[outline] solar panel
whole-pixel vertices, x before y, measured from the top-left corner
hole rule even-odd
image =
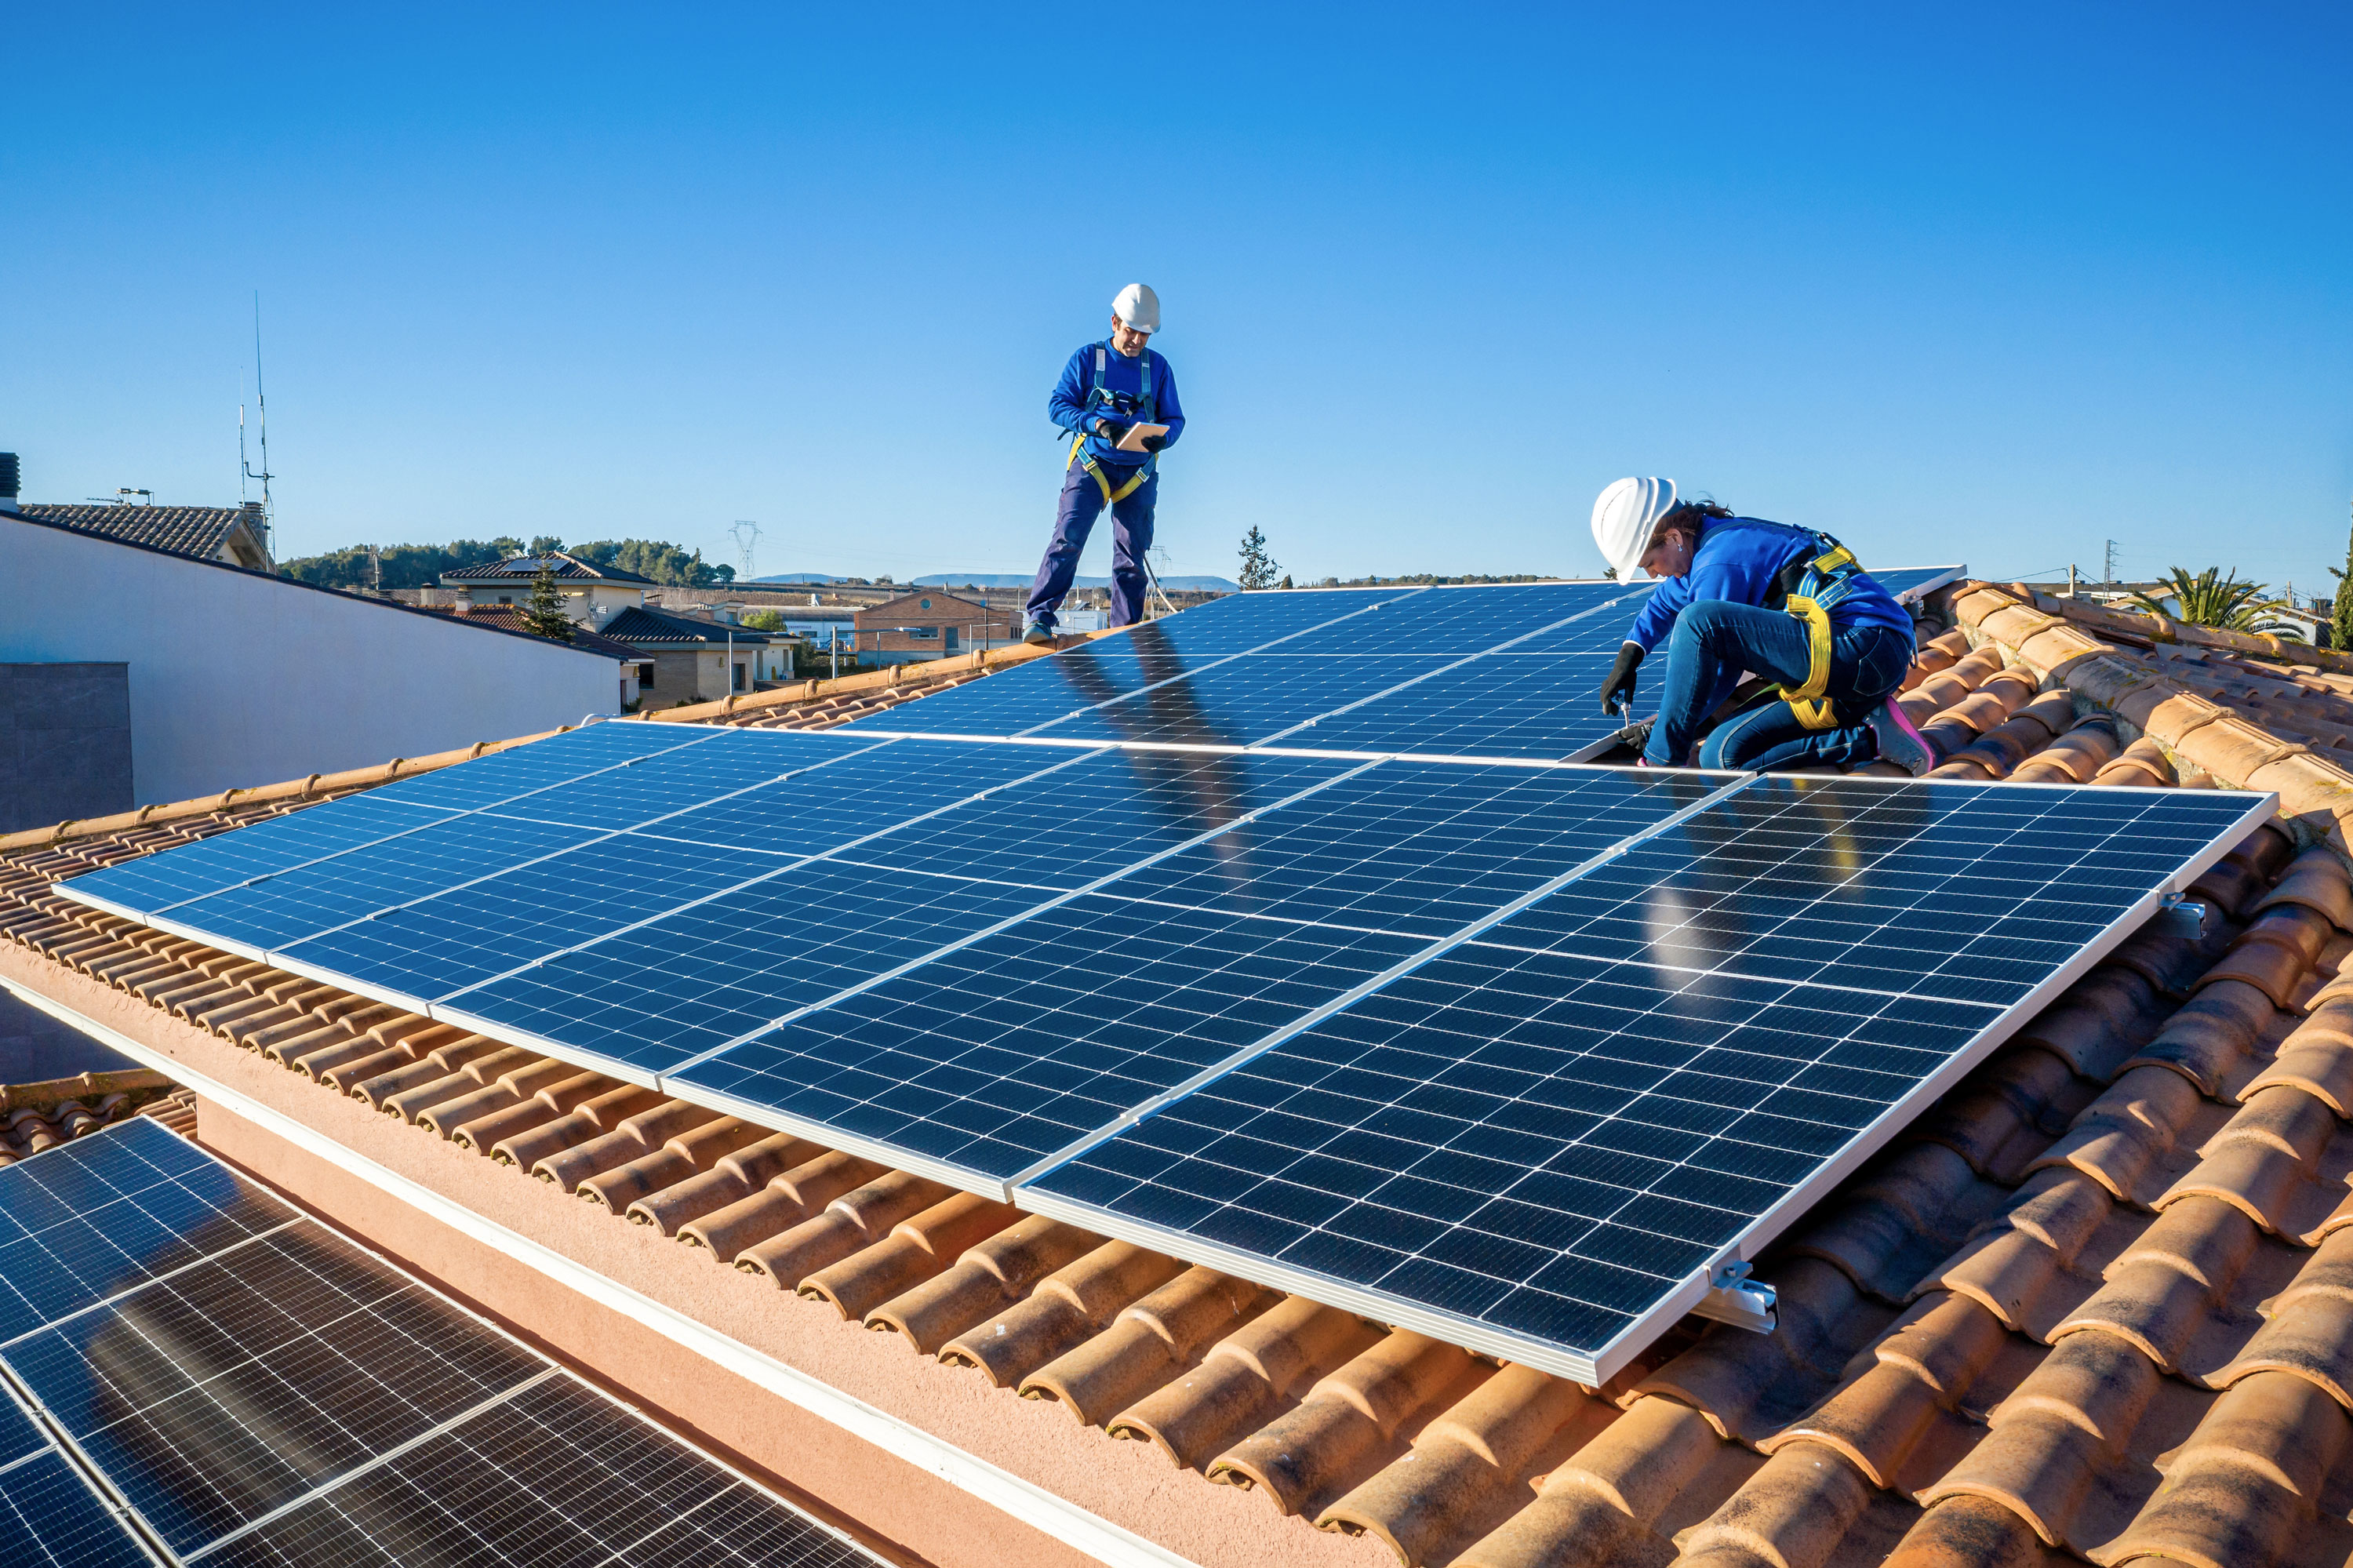
[[[71,1568],[151,1568],[158,1560],[142,1548],[73,1465],[56,1447],[47,1447],[0,1470],[0,1563]]]
[[[1271,740],[1274,746],[1451,757],[1574,759],[1607,747],[1628,720],[1603,712],[1598,693],[1616,657],[1616,632],[1609,652],[1571,655],[1488,654],[1432,674],[1412,684],[1329,712]]]
[[[54,1301],[0,1341],[0,1363],[32,1401],[44,1427],[70,1444],[0,1467],[0,1548],[14,1529],[33,1536],[36,1552],[12,1561],[146,1562],[110,1517],[99,1489],[180,1559],[235,1563],[628,1561],[641,1544],[693,1562],[734,1561],[744,1532],[772,1542],[781,1560],[836,1565],[873,1562],[849,1543],[321,1224],[294,1213],[153,1121],[134,1119],[0,1171],[0,1216],[32,1238],[74,1224],[112,1233],[139,1220],[175,1243],[176,1267]],[[223,1224],[229,1214],[265,1214],[280,1222],[260,1230]],[[90,1553],[58,1554],[89,1539]]]
[[[1877,1144],[2271,810],[2267,796],[1765,777],[1662,830],[1344,1010],[1288,1036],[1022,1187],[1023,1206],[1598,1383]]]

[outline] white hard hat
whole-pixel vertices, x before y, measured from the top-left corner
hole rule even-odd
[[[1591,531],[1603,556],[1620,580],[1632,580],[1649,549],[1655,526],[1676,504],[1677,488],[1672,479],[1626,477],[1613,482],[1601,492],[1593,507]]]
[[[1160,305],[1156,293],[1148,284],[1132,283],[1119,292],[1113,304],[1113,313],[1129,328],[1147,334],[1156,333],[1160,326]]]

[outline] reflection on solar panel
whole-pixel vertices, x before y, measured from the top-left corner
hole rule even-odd
[[[87,1535],[97,1550],[64,1562],[146,1562],[119,1527],[108,1538],[99,1489],[142,1531],[183,1561],[290,1564],[479,1561],[733,1560],[744,1529],[763,1532],[794,1561],[837,1565],[873,1562],[852,1544],[240,1178],[155,1122],[136,1118],[0,1171],[0,1213],[15,1245],[81,1257],[73,1287],[40,1303],[18,1295],[0,1362],[34,1403],[42,1428],[71,1444],[0,1468],[0,1496],[38,1542],[28,1562]]]
[[[2269,811],[2245,796],[1766,777],[1651,835],[1352,1006],[1288,1038],[1027,1184],[1024,1206],[1597,1383],[1704,1294],[1720,1267],[1744,1259],[2014,1026]]]

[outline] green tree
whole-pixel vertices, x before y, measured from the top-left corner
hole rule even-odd
[[[2353,535],[2349,535],[2346,568],[2329,568],[2332,577],[2338,580],[2332,600],[2331,646],[2337,650],[2353,650]]]
[[[556,641],[568,642],[574,639],[575,624],[565,612],[564,595],[557,586],[551,563],[543,557],[523,617],[528,629],[535,634]]]
[[[534,555],[543,555],[552,552],[560,552],[564,549],[563,542],[559,537],[552,535],[540,535],[533,538],[529,546],[529,552]]]
[[[2265,598],[2266,586],[2257,582],[2237,580],[2234,570],[2225,577],[2218,567],[2211,567],[2193,577],[2186,568],[2177,566],[2163,579],[2179,610],[2168,611],[2160,599],[2137,591],[2133,598],[2152,613],[2173,618],[2190,625],[2241,632],[2252,630],[2264,611],[2284,608],[2279,601]]]
[[[733,581],[734,572],[733,567],[705,565],[699,550],[690,554],[673,543],[638,539],[593,541],[567,552],[590,564],[632,572],[665,586],[703,587]]]
[[[774,632],[784,630],[785,620],[779,611],[773,609],[763,609],[743,616],[741,624],[749,629],[764,631]]]
[[[1257,591],[1274,588],[1280,566],[1267,551],[1265,536],[1260,527],[1254,525],[1240,542],[1238,581],[1244,591]]]

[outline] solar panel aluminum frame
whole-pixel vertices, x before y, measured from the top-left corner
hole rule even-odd
[[[2277,794],[2249,792],[2251,803],[2239,818],[2163,884],[2147,892],[2046,980],[1999,1015],[1965,1045],[1852,1137],[1847,1145],[1725,1243],[1708,1263],[1590,1354],[1440,1310],[1393,1294],[1057,1196],[1028,1185],[1046,1171],[1033,1169],[1010,1193],[1010,1202],[1023,1210],[1209,1267],[1597,1388],[1607,1383],[1683,1315],[1693,1312],[1759,1331],[1770,1331],[1769,1305],[1746,1277],[1748,1267],[1788,1227],[1864,1164],[1938,1098],[2276,812]],[[1989,789],[2063,789],[2140,792],[2137,787],[1937,780]],[[1110,1128],[1089,1141],[1090,1148],[1117,1134]],[[1065,1162],[1083,1150],[1076,1147],[1059,1157]]]
[[[0,1407],[14,1406],[45,1441],[44,1446],[0,1467],[0,1489],[5,1489],[8,1473],[54,1455],[116,1528],[132,1551],[159,1566],[178,1562],[147,1529],[144,1522],[101,1482],[95,1468],[85,1461],[71,1439],[29,1396],[5,1367],[0,1367]],[[85,1560],[78,1556],[70,1561],[78,1563]]]

